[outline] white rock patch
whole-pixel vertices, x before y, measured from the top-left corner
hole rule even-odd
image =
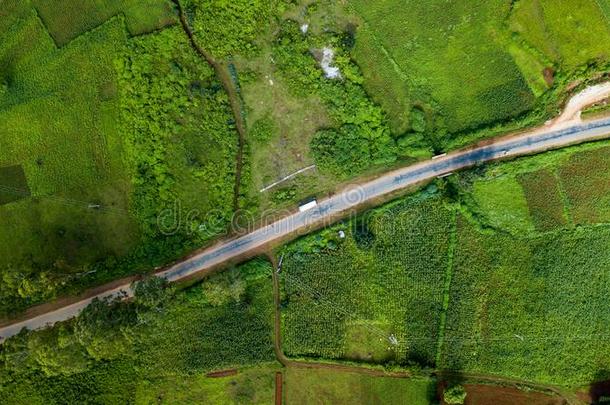
[[[308,32],[309,24],[305,23],[302,25],[301,25],[300,29],[303,34],[306,34]]]
[[[337,78],[341,78],[341,74],[339,68],[332,65],[334,57],[334,52],[331,48],[325,47],[323,50],[323,56],[320,64],[325,74],[326,78],[333,79]]]

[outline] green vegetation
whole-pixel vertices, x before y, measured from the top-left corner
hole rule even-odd
[[[4,315],[31,303],[50,298],[65,284],[83,282],[80,274],[92,270],[88,265],[106,258],[125,255],[137,243],[137,227],[128,214],[129,180],[123,170],[121,141],[116,121],[117,101],[115,95],[116,75],[113,68],[113,61],[126,38],[121,20],[114,19],[57,50],[37,15],[24,3],[22,12],[0,34],[0,80],[7,88],[0,100],[0,166],[21,166],[28,186],[15,184],[15,179],[2,179],[3,194],[10,190],[14,195],[24,197],[23,193],[29,189],[31,197],[0,206],[0,269],[3,291],[0,312]]]
[[[528,232],[533,230],[530,218],[527,201],[522,188],[515,178],[506,176],[491,179],[491,181],[478,181],[474,184],[473,191],[473,196],[477,206],[481,211],[481,215],[485,216],[486,222],[495,227],[509,230],[516,234]]]
[[[465,0],[450,2],[437,0],[427,2],[387,0],[371,4],[365,1],[350,2],[350,6],[358,17],[355,46],[352,55],[363,71],[365,87],[387,114],[393,132],[399,135],[417,128],[411,114],[413,107],[425,112],[426,124],[423,133],[427,141],[438,150],[450,149],[478,139],[541,122],[556,113],[564,89],[574,80],[584,78],[587,72],[606,72],[610,57],[605,45],[610,34],[610,23],[602,10],[608,10],[607,1],[518,0],[469,1]]]
[[[363,79],[358,69],[349,58],[349,48],[351,41],[349,34],[337,35],[330,34],[319,36],[303,35],[298,24],[292,21],[282,23],[273,54],[283,78],[287,81],[292,92],[297,95],[304,95],[315,91],[327,108],[330,117],[334,124],[329,128],[319,130],[311,141],[311,148],[316,164],[321,169],[343,178],[362,171],[373,165],[387,165],[396,160],[398,153],[395,141],[392,137],[381,108],[372,103],[361,85]],[[335,64],[337,77],[329,77],[316,65],[325,63],[325,58],[330,59],[329,64]],[[419,141],[414,138],[413,143]]]
[[[168,403],[191,404],[195,403],[200,404],[228,405],[239,404],[265,405],[272,404],[274,400],[274,369],[270,366],[261,366],[254,368],[240,369],[237,375],[211,378],[202,374],[193,376],[186,379],[179,377],[165,377],[159,380],[145,381],[138,385],[135,398],[135,404]]]
[[[536,228],[541,231],[546,231],[564,227],[569,223],[559,187],[558,180],[554,173],[547,169],[540,169],[540,170],[528,172],[519,176],[518,180],[523,190],[531,216]]]
[[[463,215],[458,220],[456,248],[453,258],[453,273],[440,367],[507,375],[532,380],[566,385],[581,384],[592,380],[599,371],[608,367],[605,356],[607,338],[604,326],[607,322],[608,258],[603,247],[609,243],[608,219],[605,201],[608,197],[607,143],[580,146],[505,163],[498,163],[452,177],[452,184],[459,189],[458,197]],[[497,205],[511,199],[513,204],[506,204],[503,213],[513,215],[513,220],[498,221]],[[535,228],[516,230],[517,218],[531,218]],[[487,205],[489,198],[499,202]]]
[[[161,224],[161,231],[178,231],[171,226],[179,225],[181,232],[192,233],[191,238],[204,240],[223,231],[231,216],[234,178],[234,158],[237,145],[235,128],[227,123],[232,118],[227,96],[214,77],[213,70],[190,50],[187,36],[176,26],[154,35],[137,38],[132,41],[124,59],[117,62],[126,153],[134,185],[132,208],[148,234],[158,233]],[[160,214],[172,211],[173,216],[166,218],[168,222],[159,223]],[[213,226],[204,222],[204,216],[214,211],[214,218],[206,218]],[[184,224],[175,224],[181,219],[188,222]]]
[[[564,188],[571,210],[571,214],[575,224],[591,224],[603,222],[610,222],[610,194],[608,188],[608,182],[609,178],[607,169],[610,165],[609,146],[576,154],[560,166],[558,172]]]
[[[450,387],[444,391],[443,396],[443,400],[448,404],[456,404],[458,405],[463,404],[466,398],[467,394],[463,386],[461,385],[455,385]]]
[[[277,3],[282,3],[282,1],[259,0],[238,0],[229,2],[213,0],[184,0],[188,17],[198,39],[213,56],[221,58],[236,54],[251,56],[256,53],[257,47],[255,43],[258,36],[268,27],[270,19],[273,15],[273,6]]]
[[[175,293],[153,279],[136,288],[138,294],[133,302],[108,304],[96,301],[76,319],[41,332],[23,333],[5,342],[0,349],[0,403],[118,403],[145,402],[152,394],[172,402],[182,398],[224,398],[225,403],[236,397],[240,403],[264,402],[272,395],[269,369],[241,373],[234,377],[211,381],[203,376],[213,370],[244,367],[273,361],[271,267],[266,261],[252,261],[232,271],[243,286],[241,295],[236,299],[220,304],[206,293],[208,284],[218,289],[230,288],[222,277],[216,276],[183,292]],[[151,307],[151,295],[156,297]]]
[[[427,137],[434,142],[442,144],[450,134],[518,116],[532,107],[534,98],[518,67],[506,50],[501,33],[503,21],[509,12],[509,2],[501,0],[475,2],[463,0],[454,2],[436,1],[427,2],[387,0],[373,4],[365,1],[354,1],[354,9],[363,19],[363,31],[358,33],[355,56],[365,71],[365,77],[373,77],[367,88],[385,98],[384,106],[393,104],[395,98],[401,101],[392,109],[394,122],[401,120],[395,116],[406,117],[413,106],[420,106],[429,113]],[[405,124],[394,126],[404,131]],[[378,63],[382,69],[375,73]],[[360,35],[365,37],[360,43]]]
[[[374,377],[355,373],[326,369],[307,369],[289,368],[286,372],[286,403],[291,404],[330,403],[335,404],[394,404],[427,405],[435,402],[436,390],[435,379],[424,379],[380,377]]]
[[[121,15],[104,22],[106,10],[96,3],[83,3],[81,7],[94,7],[99,13],[81,14],[96,20],[83,34],[82,20],[65,17],[71,13],[59,13],[63,9],[78,10],[72,5],[54,3],[53,16],[69,19],[56,24],[69,32],[70,40],[58,50],[37,13],[28,2],[15,3],[7,1],[8,19],[0,27],[0,133],[0,291],[0,314],[6,316],[33,304],[138,271],[147,271],[168,262],[225,231],[231,217],[235,173],[234,162],[237,139],[227,98],[212,71],[190,47],[187,36],[178,26],[135,38],[128,38],[129,18]],[[158,0],[157,6],[164,9],[166,1]]]
[[[176,22],[176,18],[171,2],[166,0],[57,0],[52,2],[43,0],[30,0],[58,46],[62,46],[82,34],[102,24],[111,17],[121,14],[125,16],[125,22],[130,34],[134,36],[152,32],[163,28]]]
[[[528,44],[544,54],[544,57],[559,65],[559,67],[571,70],[590,63],[607,63],[610,56],[608,49],[604,44],[610,41],[610,25],[607,14],[608,6],[607,0],[590,1],[584,0],[572,0],[568,2],[559,0],[521,0],[516,3],[510,21],[511,29],[515,32]]]
[[[15,201],[28,197],[30,194],[25,173],[22,167],[18,165],[13,166],[0,167],[0,205],[6,204]]]
[[[599,227],[560,232],[552,236],[518,239],[499,233],[480,233],[463,217],[458,222],[458,233],[442,363],[442,367],[500,374],[533,380],[566,385],[590,382],[599,369],[609,367],[605,354],[609,350],[606,324],[610,321],[607,295],[608,281],[608,257],[602,253],[610,240],[610,233],[607,227]]]
[[[288,246],[281,275],[283,285],[282,306],[283,346],[287,355],[294,356],[320,357],[382,363],[390,361],[402,365],[418,364],[422,366],[434,365],[439,317],[442,306],[444,282],[453,212],[443,206],[438,195],[432,194],[403,200],[300,240]],[[344,231],[345,239],[340,238],[339,231]]]

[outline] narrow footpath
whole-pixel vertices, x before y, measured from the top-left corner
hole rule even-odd
[[[218,79],[223,87],[228,97],[234,118],[236,129],[238,133],[238,147],[236,157],[236,166],[233,201],[233,208],[236,212],[239,207],[239,200],[243,162],[243,156],[245,145],[246,129],[241,98],[235,85],[234,84],[227,66],[223,63],[218,61],[197,43],[193,32],[189,25],[182,7],[179,0],[173,0],[179,14],[179,19],[183,30],[188,37],[191,45],[198,55],[206,61],[214,70]]]

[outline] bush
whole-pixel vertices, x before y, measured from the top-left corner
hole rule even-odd
[[[467,395],[466,391],[462,385],[455,385],[446,389],[443,394],[443,399],[447,404],[454,405],[459,405],[464,404],[465,399]]]

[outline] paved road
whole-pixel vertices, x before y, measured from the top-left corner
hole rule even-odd
[[[415,184],[484,162],[528,154],[588,141],[610,138],[610,117],[585,123],[575,120],[560,123],[549,128],[545,127],[519,135],[498,139],[489,144],[455,152],[385,174],[378,178],[319,202],[317,207],[307,211],[293,214],[243,236],[211,248],[181,262],[158,274],[173,282],[192,275],[196,273],[253,251],[268,243],[304,230],[310,225],[328,221],[336,215],[363,203]],[[0,340],[18,333],[24,327],[35,329],[75,316],[92,301],[93,297],[11,325],[0,328]],[[126,285],[97,295],[98,298],[114,296],[122,293],[131,294],[130,286]]]

